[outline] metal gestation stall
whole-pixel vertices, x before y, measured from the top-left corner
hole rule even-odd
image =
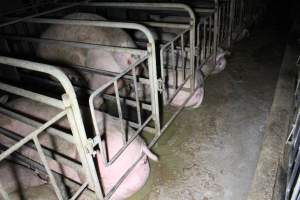
[[[57,115],[48,121],[42,124],[38,122],[12,112],[1,106],[1,113],[29,124],[37,128],[25,137],[21,139],[12,146],[3,151],[0,155],[0,162],[7,158],[29,142],[33,141],[34,144],[56,194],[59,199],[63,199],[63,195],[60,190],[56,180],[49,166],[43,149],[39,140],[39,136],[46,133],[60,138],[76,145],[82,167],[82,173],[85,175],[86,179],[80,187],[77,192],[76,191],[70,199],[76,199],[81,193],[84,190],[88,187],[94,190],[97,198],[102,199],[102,193],[91,153],[86,150],[88,144],[89,144],[84,127],[81,114],[73,87],[66,75],[60,70],[51,66],[18,59],[0,56],[0,63],[7,66],[48,74],[56,78],[64,89],[64,93],[61,99],[57,99],[17,87],[1,82],[0,84],[1,90],[34,100],[57,108],[61,110]],[[65,116],[68,119],[72,134],[62,132],[50,127]],[[8,194],[4,191],[0,185],[0,193],[5,200],[9,199]]]
[[[39,7],[34,7],[36,13],[30,16],[26,15],[26,12],[20,11],[22,17],[5,16],[4,21],[0,26],[1,30],[1,44],[4,48],[1,49],[1,54],[6,56],[0,57],[0,63],[6,66],[7,69],[17,72],[17,76],[23,76],[22,80],[26,80],[26,76],[34,74],[32,78],[37,78],[43,83],[43,77],[30,72],[35,71],[45,73],[59,80],[58,83],[46,78],[45,80],[46,84],[52,84],[58,87],[61,85],[65,90],[66,95],[63,95],[63,101],[47,96],[41,91],[31,91],[27,88],[25,89],[12,83],[1,83],[1,90],[47,104],[64,110],[51,120],[43,124],[1,107],[1,113],[15,119],[38,128],[37,129],[0,154],[0,162],[6,158],[28,142],[32,139],[40,156],[40,157],[53,186],[56,194],[60,200],[64,198],[54,177],[48,164],[41,145],[38,140],[39,134],[45,131],[43,134],[53,134],[75,144],[80,155],[80,160],[88,181],[82,184],[80,188],[71,199],[75,199],[87,188],[92,189],[95,193],[97,199],[109,199],[112,194],[142,157],[135,162],[120,179],[112,189],[111,191],[104,195],[101,189],[92,157],[93,153],[93,147],[99,146],[103,160],[107,166],[112,164],[149,123],[153,120],[154,128],[147,128],[156,134],[147,147],[151,148],[159,138],[161,134],[180,112],[184,106],[184,103],[162,128],[159,112],[158,93],[160,88],[159,77],[156,71],[156,45],[151,32],[145,26],[135,23],[100,21],[56,19],[51,19],[47,15],[73,8],[77,6],[102,6],[92,3],[73,3],[75,4],[61,5],[50,10],[45,10],[39,13]],[[57,44],[83,48],[97,48],[112,52],[129,52],[140,57],[137,61],[131,64],[129,68],[123,72],[119,74],[101,71],[94,69],[84,69],[79,66],[73,66],[79,69],[89,71],[93,73],[104,73],[112,76],[112,80],[94,91],[89,91],[89,104],[95,132],[96,136],[87,140],[76,96],[75,91],[82,90],[71,84],[67,77],[59,69],[47,65],[16,58],[24,58],[34,60],[35,56],[33,44],[43,42],[50,44]],[[124,135],[124,145],[114,157],[109,160],[106,158],[105,147],[100,138],[101,134],[97,127],[94,106],[93,102],[95,98],[100,96],[106,99],[112,99],[116,102],[120,124],[124,124],[123,118],[122,101],[125,97],[121,97],[117,83],[120,79],[127,79],[132,81],[136,92],[138,81],[148,85],[151,89],[151,99],[150,104],[142,103],[137,95],[132,99],[126,100],[126,104],[136,109],[138,122],[131,122],[130,125],[134,127],[136,131],[131,138],[126,139],[126,135]],[[89,44],[72,41],[61,41],[47,40],[39,38],[42,28],[41,24],[57,24],[104,27],[128,29],[142,31],[146,36],[148,41],[146,49],[141,49],[121,47],[115,47],[96,44]],[[194,89],[193,86],[194,76],[195,18],[192,11],[189,7],[182,4],[139,4],[141,8],[156,8],[168,10],[187,10],[192,19],[188,26],[179,24],[157,23],[143,23],[155,26],[168,26],[181,29],[188,28],[168,43],[172,48],[172,53],[175,57],[175,41],[179,39],[182,46],[179,48],[182,55],[190,55],[190,75],[185,81],[191,80],[191,94]],[[52,128],[48,128],[65,115],[67,115],[73,135],[74,139],[70,139],[69,134],[59,134],[62,132]],[[143,62],[147,62],[149,74],[148,78],[139,77],[135,72],[135,68]],[[110,95],[104,94],[105,89],[113,85],[114,89],[114,95]],[[146,110],[150,113],[146,119],[142,119],[141,110]],[[188,35],[188,39],[189,43],[186,47],[183,42],[184,34]],[[8,199],[7,193],[1,189],[1,193],[4,198]],[[120,131],[125,134],[125,129],[124,125]]]
[[[11,112],[9,116],[37,127],[38,129],[23,139],[0,155],[1,161],[24,144],[25,140],[33,140],[38,150],[39,155],[44,158],[37,139],[38,134],[46,130],[46,134],[52,134],[53,127],[48,129],[62,115],[67,114],[71,127],[74,139],[74,143],[78,150],[83,169],[86,173],[87,181],[81,185],[80,190],[74,194],[73,199],[80,195],[80,191],[88,188],[93,190],[98,199],[109,199],[115,190],[139,161],[135,162],[120,179],[112,190],[106,194],[102,192],[92,158],[93,148],[99,147],[104,162],[108,167],[118,158],[130,143],[144,130],[155,133],[148,145],[149,149],[155,144],[161,135],[181,111],[195,91],[195,69],[205,63],[212,54],[216,58],[217,48],[221,42],[225,43],[232,28],[236,23],[233,0],[221,3],[217,0],[212,9],[194,8],[178,3],[141,3],[83,2],[69,4],[55,3],[42,3],[38,5],[32,5],[20,10],[6,13],[3,17],[3,22],[0,26],[1,35],[0,40],[1,48],[1,54],[8,57],[0,57],[0,63],[8,65],[10,70],[20,72],[17,76],[24,76],[23,81],[30,75],[31,80],[38,80],[42,83],[53,85],[57,87],[61,85],[65,88],[65,94],[62,101],[45,96],[42,92],[30,91],[26,89],[5,83],[1,83],[1,90],[21,96],[39,101],[52,106],[63,105],[58,108],[70,110],[70,112],[64,111],[54,119],[42,124]],[[34,49],[34,43],[56,44],[87,49],[100,49],[111,52],[129,52],[139,59],[123,72],[118,74],[113,72],[94,69],[87,66],[71,66],[84,72],[104,74],[112,77],[111,81],[93,91],[87,91],[89,101],[85,103],[90,108],[95,134],[94,138],[87,139],[83,125],[75,93],[80,93],[82,88],[72,85],[65,75],[59,70],[54,67],[25,60],[37,61]],[[147,40],[143,47],[132,48],[122,47],[117,47],[71,41],[46,40],[39,37],[47,25],[53,24],[89,26],[101,27],[118,28],[143,32],[146,36]],[[82,11],[96,13],[106,8],[129,9],[125,12],[137,10],[146,11],[150,14],[178,12],[188,18],[187,22],[174,23],[159,21],[152,22],[134,19],[129,22],[121,22],[78,20],[69,20],[59,18],[66,13]],[[102,133],[98,129],[93,101],[99,97],[114,102],[117,109],[115,116],[120,120],[124,143],[122,148],[109,161],[106,155],[106,143],[102,144],[100,137]],[[182,89],[190,91],[190,95],[164,123],[160,115],[162,106],[159,102],[159,91],[165,98],[163,102],[169,104]],[[128,98],[122,95],[122,88],[118,88],[117,82],[125,79],[132,83],[134,91],[138,91],[138,82],[149,87],[151,92],[149,101],[141,101],[136,92],[134,97]],[[155,41],[149,28],[167,28],[180,30],[171,40],[165,43],[159,43]],[[174,74],[175,78],[173,85],[175,92],[172,96],[166,95],[165,84],[169,84],[165,79],[166,68]],[[140,77],[135,70],[142,63],[147,63],[149,75]],[[51,169],[43,162],[58,197],[63,198],[51,173]],[[23,70],[21,68],[26,70],[43,72],[58,79],[59,83]],[[137,119],[132,120],[124,116],[124,105],[133,109]],[[125,121],[136,131],[130,138],[126,138]],[[175,74],[183,70],[183,81],[179,82]],[[111,87],[115,90],[111,96],[105,93],[106,89]],[[175,60],[187,60],[186,64],[179,65]],[[190,89],[183,86],[190,80]],[[0,191],[3,197],[7,197],[6,191]],[[7,115],[8,112],[1,108],[0,112]],[[68,101],[72,102],[70,107],[65,105]],[[146,119],[142,113],[147,112]],[[126,17],[120,20],[131,20]],[[80,130],[73,129],[78,126]],[[58,134],[58,129],[53,131]],[[168,57],[172,58],[170,63]]]
[[[293,120],[289,128],[290,132],[290,133],[287,139],[287,147],[288,157],[287,174],[287,178],[285,196],[285,200],[296,200],[300,198],[300,177],[299,173],[300,169],[300,118],[300,83],[300,74],[299,70],[300,64],[300,57],[299,55],[296,65],[298,69],[298,77],[296,86],[295,91],[295,105]]]

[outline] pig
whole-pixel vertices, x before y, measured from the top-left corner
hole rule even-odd
[[[17,192],[19,193],[25,191],[27,188],[32,187],[38,186],[47,183],[47,180],[45,180],[38,176],[38,174],[34,173],[34,171],[27,168],[21,165],[17,164],[14,163],[10,161],[5,160],[1,162],[0,163],[0,175],[1,173],[0,183],[5,192],[9,193],[13,192]]]
[[[203,100],[204,94],[204,81],[202,73],[199,68],[198,70],[197,68],[195,76],[196,77],[195,82],[195,88],[196,90],[192,96],[191,96],[189,101],[185,104],[185,108],[186,107],[198,108],[201,104]],[[187,91],[183,89],[188,89],[189,90],[190,86],[190,80],[188,80],[184,85],[182,90],[180,90],[171,102],[171,106],[179,107],[183,105],[183,104],[190,95],[190,91],[188,91]],[[174,95],[176,90],[175,90],[173,86],[174,82],[174,75],[171,70],[170,72],[168,72],[166,76],[167,78],[166,90],[164,99],[168,99]],[[182,71],[178,71],[177,74],[177,80],[178,86],[182,84],[184,80],[183,81]]]
[[[71,66],[80,66],[93,68],[118,73],[122,72],[132,64],[136,62],[138,57],[129,53],[121,52],[112,52],[101,49],[88,49],[56,44],[39,43],[36,49],[36,53],[38,57],[48,62],[65,66],[70,68],[62,68],[70,79],[77,84],[82,85],[90,89],[95,90],[112,79],[112,77],[98,74],[74,70]],[[51,25],[40,37],[44,39],[48,39],[68,41],[114,46],[135,48],[136,46],[132,39],[124,30],[116,28],[110,28],[90,26],[68,25]],[[88,13],[73,13],[65,16],[63,19],[94,20],[101,21],[105,21],[106,19],[99,15]],[[106,93],[110,94],[114,93],[113,87],[109,87],[106,91]],[[124,87],[124,81],[118,81],[118,87]],[[142,67],[136,71],[142,70]]]
[[[233,31],[232,34],[232,40],[236,42],[242,41],[244,39],[250,37],[250,33],[248,29],[246,28],[242,28],[241,32],[240,29],[238,30]]]
[[[226,55],[230,55],[230,52],[222,49],[223,48],[218,47],[217,49],[216,64],[215,66],[214,57],[212,54],[211,56],[207,61],[201,68],[201,70],[204,76],[208,76],[210,75],[219,73],[224,70],[227,64],[227,61],[225,57]]]
[[[111,187],[136,160],[138,157],[143,156],[142,160],[139,161],[136,166],[126,179],[119,187],[114,194],[113,199],[123,199],[129,197],[140,189],[144,184],[149,176],[150,170],[148,158],[152,159],[156,161],[159,159],[150,151],[141,137],[137,136],[128,147],[112,165],[106,167],[103,163],[102,157],[100,155],[99,150],[96,150],[96,154],[100,177],[105,194],[111,189]],[[105,129],[105,135],[107,143],[108,155],[110,159],[122,146],[122,134],[119,120],[96,110],[95,112],[100,131]],[[43,120],[49,119],[57,114],[59,110],[53,107],[47,105],[23,98],[19,98],[8,102],[6,106],[23,113],[34,117]],[[72,159],[78,160],[79,158],[76,148],[76,146],[60,138],[41,133],[39,137],[40,143],[46,147],[62,154],[63,155]],[[51,169],[79,183],[84,183],[84,176],[77,171],[70,167],[49,158],[48,162]],[[7,116],[1,115],[0,126],[8,130],[15,132],[20,135],[25,136],[35,129],[30,126],[15,120],[8,118]],[[41,162],[37,154],[34,150],[29,150],[24,147],[22,147],[19,152],[37,162]],[[66,119],[60,120],[56,125],[63,128],[69,128]],[[0,133],[0,141],[8,146],[15,144],[8,140],[2,135]],[[128,136],[131,137],[134,133],[132,129],[128,127]],[[82,112],[87,111],[82,108]]]
[[[52,185],[48,184],[45,184],[37,186],[27,188],[21,195],[18,191],[12,193],[9,195],[10,199],[11,200],[25,200],[23,199],[30,200],[46,200],[44,199],[51,200],[57,200],[57,197],[53,189]]]

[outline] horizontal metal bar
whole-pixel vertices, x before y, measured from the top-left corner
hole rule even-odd
[[[23,89],[0,82],[0,89],[9,93],[11,93],[24,97],[34,100],[39,102],[48,104],[49,105],[60,109],[64,109],[65,107],[62,101],[43,95],[27,90]]]
[[[65,6],[49,10],[48,10],[44,12],[35,14],[21,18],[16,19],[11,21],[0,24],[0,27],[2,27],[13,24],[17,23],[21,21],[35,17],[41,16],[44,15],[55,12],[69,8],[76,6],[81,4],[83,2],[77,2],[79,3],[75,3],[69,4]],[[84,1],[87,2],[91,0],[86,0],[88,1]]]
[[[109,87],[116,81],[121,78],[132,70],[134,70],[135,67],[143,62],[147,59],[147,56],[145,56],[141,58],[136,62],[130,65],[128,68],[118,75],[105,84],[94,91],[90,96],[90,106],[94,107],[93,106],[93,100],[99,93],[103,93],[105,89]]]
[[[203,14],[210,13],[208,14],[213,13],[216,11],[216,10],[212,8],[196,8],[198,7],[192,9],[194,10],[196,14],[202,14],[205,13]]]
[[[87,43],[70,41],[57,40],[53,39],[41,38],[27,37],[23,36],[9,35],[0,34],[0,37],[8,39],[25,41],[41,43],[53,44],[57,44],[70,46],[75,47],[89,49],[103,49],[112,52],[132,53],[135,54],[139,55],[143,55],[147,54],[147,51],[134,48],[121,47],[104,45],[98,44]]]
[[[25,144],[31,140],[35,137],[37,136],[46,129],[53,124],[59,120],[66,115],[66,111],[64,110],[55,116],[44,124],[34,131],[32,132],[24,138],[17,143],[15,144],[7,150],[0,154],[0,162],[12,153],[20,148]]]
[[[64,165],[66,165],[71,167],[80,173],[83,173],[83,170],[81,165],[64,157],[65,156],[62,156],[58,153],[63,153],[65,152],[60,152],[56,153],[55,151],[51,151],[49,148],[45,148],[42,146],[44,152],[46,156],[54,160],[55,160]],[[22,140],[24,137],[17,134],[13,132],[0,127],[0,134],[1,134],[10,139],[16,141]],[[25,144],[25,146],[34,150],[36,150],[36,148],[33,142],[29,142]],[[67,154],[66,156],[68,156]]]
[[[148,25],[152,27],[156,27],[169,28],[184,29],[188,29],[192,26],[188,24],[169,23],[167,22],[153,22],[141,21],[137,21],[137,23],[140,23]]]
[[[105,21],[97,20],[99,21],[91,20],[80,20],[64,19],[60,19],[42,18],[28,18],[21,20],[19,21],[21,21],[33,23],[37,23],[54,24],[73,25],[87,26],[104,27],[115,28],[130,29],[134,29],[139,30],[143,32],[146,30],[148,30],[150,34],[152,34],[151,33],[148,28],[140,24],[127,22],[118,22],[114,21],[114,22],[109,21]],[[10,19],[14,19],[16,18],[12,18]]]
[[[143,131],[145,131],[152,134],[155,134],[155,129],[151,127],[145,126],[147,127],[144,127]],[[140,126],[140,125],[134,122],[129,122],[129,125],[134,128],[138,129]]]
[[[88,6],[92,6],[111,7],[117,7],[126,8],[137,9],[154,10],[158,10],[182,11],[187,11],[192,18],[195,19],[193,11],[188,5],[180,3],[152,3],[126,2],[88,2],[84,3],[81,3],[81,5]]]
[[[43,124],[39,122],[29,118],[22,115],[9,110],[1,106],[0,107],[0,113],[1,113],[7,116],[22,122],[37,128],[38,127],[39,127]],[[55,136],[57,136],[71,143],[75,144],[75,142],[73,136],[67,133],[51,127],[50,127],[46,129],[45,132]]]
[[[79,69],[83,71],[92,72],[97,74],[111,76],[113,77],[118,75],[120,73],[116,72],[108,71],[94,68],[81,66],[76,65],[75,67],[75,65],[71,67],[73,67]],[[141,82],[143,84],[150,84],[150,80],[146,78],[139,77],[139,82]],[[133,80],[133,76],[128,74],[127,74],[123,76],[123,78],[131,80]]]
[[[132,107],[136,107],[136,101],[128,99],[121,97],[120,98],[121,100],[125,100],[126,101],[126,105],[128,105]],[[116,101],[116,99],[114,95],[103,94],[103,98],[109,100]],[[146,110],[151,111],[151,106],[150,104],[142,103],[141,104],[142,109]]]

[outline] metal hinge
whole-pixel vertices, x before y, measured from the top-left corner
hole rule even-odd
[[[165,90],[164,83],[162,79],[158,79],[157,82],[157,84],[158,88],[157,88],[160,93],[161,91],[161,93]]]
[[[94,157],[95,157],[96,153],[96,151],[94,149],[95,145],[96,147],[97,141],[96,143],[95,139],[89,138],[88,140],[87,138],[86,148],[86,152]],[[95,138],[97,138],[96,136]]]

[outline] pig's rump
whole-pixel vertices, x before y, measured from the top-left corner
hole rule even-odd
[[[88,67],[106,71],[119,73],[128,68],[131,63],[134,63],[134,59],[131,54],[123,52],[112,52],[101,49],[91,48],[91,49],[68,46],[68,45],[55,44],[39,43],[36,50],[36,55],[46,61],[68,67],[77,66]],[[111,46],[130,47],[134,48],[135,44],[130,37],[124,30],[116,28],[108,28],[91,26],[69,25],[51,25],[40,37],[44,39],[48,39],[62,41],[68,41]],[[85,73],[80,71],[72,72],[69,70],[65,70],[66,74],[70,76],[76,76],[75,79],[79,79],[83,84],[88,86],[90,89],[95,90],[111,79],[111,77],[105,75]],[[96,14],[84,13],[74,13],[63,17],[65,19],[91,20],[96,21],[105,21],[106,19]],[[113,93],[111,88],[105,92],[109,93]],[[123,82],[119,81],[119,86],[123,84]]]
[[[33,173],[35,172],[22,166],[5,160],[5,161],[0,162],[0,172],[1,176],[0,181],[1,186],[7,193],[16,192],[20,192],[25,190],[30,187],[33,187],[41,185],[46,183],[46,181],[39,178],[37,174]]]
[[[145,142],[138,136],[125,150],[115,162],[108,167],[105,167],[99,152],[97,151],[97,161],[103,188],[106,194],[125,172],[142,154],[145,147]],[[148,178],[150,170],[148,161],[145,155],[125,180],[119,187],[113,199],[123,199],[130,196],[142,187]],[[106,140],[107,142],[108,157],[111,159],[115,154],[123,145],[120,124],[119,120],[101,112],[96,111],[95,113],[100,131],[105,129]],[[48,120],[58,114],[60,110],[56,108],[48,106],[44,104],[22,98],[20,98],[7,103],[6,106],[21,113],[32,116],[36,119],[43,121]],[[56,136],[52,136],[49,134],[41,133],[38,138],[41,144],[46,147],[75,160],[79,159],[76,146]],[[1,114],[0,117],[0,127],[16,133],[24,137],[34,130],[35,128]],[[55,160],[48,159],[48,163],[51,169],[79,183],[83,183],[83,177],[74,169]],[[36,151],[27,147],[21,147],[19,150],[20,153],[40,163],[41,163],[39,156]],[[0,134],[0,142],[8,146],[12,146],[16,142]],[[64,118],[54,125],[65,128],[65,129],[69,128],[68,121]],[[129,127],[128,132],[129,137],[133,135],[133,130]]]

